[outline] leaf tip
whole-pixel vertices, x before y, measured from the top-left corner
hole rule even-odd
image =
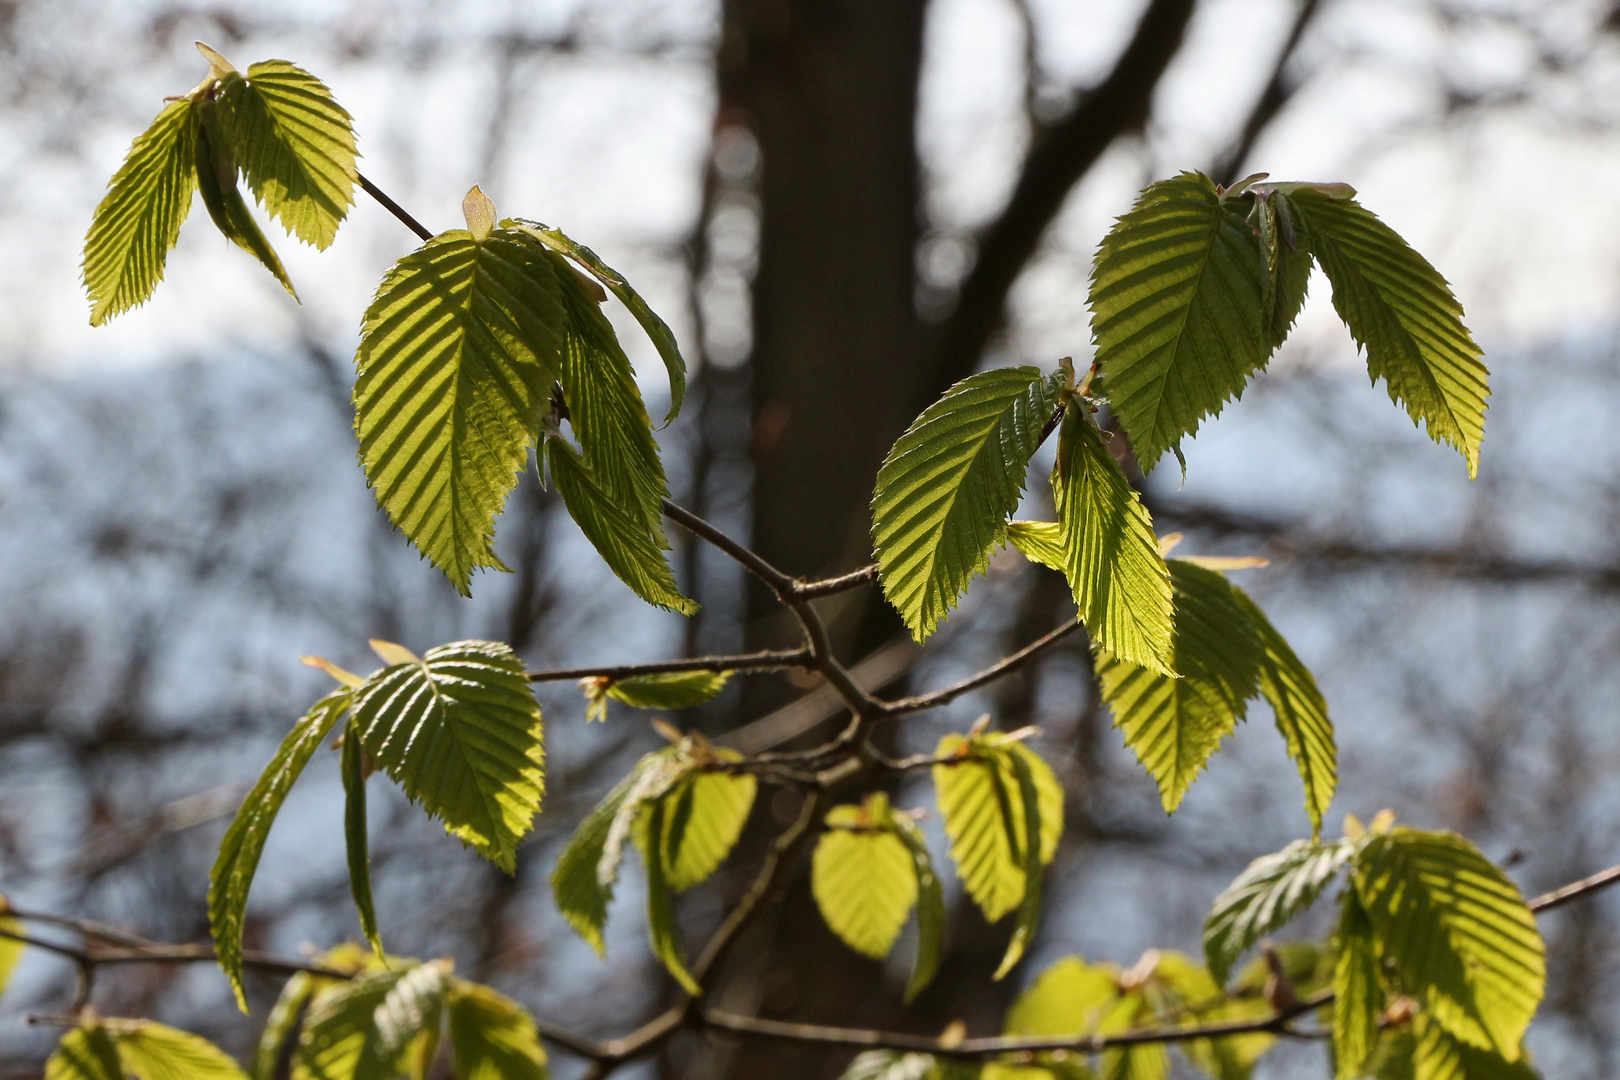
[[[415,653],[401,645],[379,639],[370,639],[368,643],[375,653],[387,664],[391,666],[402,664],[418,664],[422,661]]]
[[[210,77],[214,79],[222,79],[231,74],[237,73],[237,69],[220,53],[202,41],[195,41],[194,45],[210,66]]]
[[[493,230],[496,219],[496,212],[492,200],[475,184],[464,197],[462,207],[468,230],[476,243],[483,243]]]

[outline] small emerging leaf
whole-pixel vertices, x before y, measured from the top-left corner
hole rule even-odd
[[[714,698],[729,682],[731,672],[690,671],[637,676],[610,683],[606,695],[635,708],[676,710],[700,705]]]
[[[918,896],[918,882],[911,853],[896,831],[887,799],[879,792],[860,807],[846,805],[834,807],[826,816],[827,829],[818,840],[812,860],[812,892],[829,927],[852,949],[876,960],[887,956]]]
[[[1031,562],[1062,573],[1067,573],[1068,557],[1065,549],[1062,525],[1056,522],[1015,520],[1008,523],[1006,533],[1008,541]]]
[[[496,224],[496,214],[494,204],[478,185],[474,185],[467,193],[463,200],[462,207],[467,228],[475,243],[482,243],[490,234]]]

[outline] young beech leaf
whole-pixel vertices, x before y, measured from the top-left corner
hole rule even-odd
[[[1348,842],[1324,844],[1296,841],[1277,853],[1254,860],[1215,901],[1204,927],[1204,951],[1210,972],[1218,983],[1225,984],[1234,960],[1263,937],[1279,929],[1300,912],[1308,908],[1352,857],[1356,848]]]
[[[1260,691],[1272,707],[1275,722],[1304,785],[1306,811],[1312,823],[1313,837],[1319,837],[1323,819],[1337,786],[1337,755],[1334,728],[1328,716],[1326,703],[1311,673],[1253,600],[1242,589],[1231,585],[1232,597],[1247,615],[1259,639],[1263,653],[1260,669]]]
[[[123,1074],[136,1080],[248,1080],[234,1060],[213,1044],[198,1036],[147,1020],[106,1020],[103,1025],[114,1041]]]
[[[1522,1049],[1511,1061],[1495,1052],[1478,1048],[1456,1038],[1426,1014],[1419,1013],[1412,1019],[1412,1032],[1404,1042],[1407,1058],[1404,1063],[1394,1059],[1400,1050],[1392,1047],[1393,1054],[1380,1045],[1374,1075],[1380,1080],[1395,1076],[1417,1080],[1540,1080]],[[1396,1042],[1385,1035],[1380,1044]]]
[[[0,931],[5,932],[0,934],[0,996],[4,995],[10,978],[25,949],[23,942],[5,934],[22,934],[25,928],[19,921],[5,914],[9,909],[9,905],[4,895],[0,895]]]
[[[953,762],[933,766],[932,775],[954,862],[966,890],[992,923],[1017,907],[1025,895],[1025,812],[1017,774],[1008,756],[1018,754],[1027,764],[1036,789],[1040,820],[1038,849],[1042,866],[1053,858],[1063,828],[1063,793],[1048,765],[1025,746],[1004,733],[993,732],[978,736],[946,735],[936,747],[936,758],[954,757]]]
[[[1021,805],[1021,817],[1026,833],[1020,838],[1025,885],[1024,894],[1019,904],[1014,930],[1003,959],[992,976],[994,981],[1003,978],[1022,957],[1038,929],[1042,879],[1042,837],[1043,815],[1040,805],[1040,797],[1027,755],[1008,753],[1003,758],[1010,765],[1017,784],[1015,796]]]
[[[1426,423],[1429,436],[1462,452],[1472,478],[1477,472],[1489,386],[1481,351],[1462,321],[1462,309],[1442,275],[1383,222],[1349,196],[1336,197],[1315,187],[1303,186],[1286,194],[1295,222],[1332,285],[1334,307],[1366,354],[1371,379],[1385,378],[1391,399],[1403,404],[1414,421]]]
[[[1010,1036],[1077,1036],[1097,1030],[1119,997],[1118,971],[1110,965],[1092,966],[1077,956],[1069,956],[1055,962],[1044,970],[1014,1002],[1005,1017],[1003,1033]]]
[[[467,229],[475,242],[482,243],[493,229],[496,221],[496,214],[493,202],[481,189],[478,185],[474,185],[464,197],[462,205]]]
[[[661,841],[668,885],[676,893],[684,892],[709,878],[731,852],[749,816],[757,791],[757,779],[751,774],[696,770],[686,773],[659,799],[668,806]],[[741,761],[743,756],[727,748],[711,747],[710,751],[719,762]],[[643,851],[650,839],[644,827],[636,838]]]
[[[398,969],[367,973],[347,982],[323,989],[312,1002],[305,1017],[293,1059],[291,1080],[389,1080],[399,1074],[398,1061],[383,1053],[381,1032],[376,1015],[389,993],[410,969]]]
[[[222,124],[236,162],[258,201],[291,235],[324,251],[331,243],[354,200],[356,147],[351,115],[334,101],[331,91],[313,75],[282,59],[251,64],[245,77],[233,72],[221,76],[216,96]]]
[[[358,730],[351,724],[346,731],[342,748],[341,771],[345,792],[345,828],[346,854],[352,894],[363,933],[379,958],[384,954],[377,926],[369,869],[367,813],[365,789],[366,771],[365,755]]]
[[[1030,561],[1061,573],[1067,573],[1068,558],[1064,545],[1063,527],[1057,522],[1014,520],[1007,523],[1006,534],[1007,540]]]
[[[856,1056],[839,1080],[956,1080],[955,1076],[947,1077],[942,1070],[943,1063],[931,1055],[919,1053],[905,1053],[889,1050],[865,1051]]]
[[[295,972],[286,980],[260,1035],[249,1072],[253,1080],[277,1080],[290,1060],[295,1038],[304,1013],[320,985],[328,981],[307,972]]]
[[[522,664],[503,643],[462,641],[431,649],[416,663],[401,663],[380,670],[355,692],[352,719],[368,754],[429,814],[442,820],[447,831],[511,874],[515,869],[515,849],[539,809],[543,788],[543,736],[541,712]]]
[[[1334,937],[1335,961],[1333,983],[1335,998],[1333,1008],[1333,1053],[1337,1080],[1349,1080],[1360,1076],[1378,1038],[1378,1024],[1383,1008],[1383,994],[1379,974],[1378,945],[1372,925],[1355,889],[1346,889],[1341,899],[1340,919]]]
[[[647,889],[647,918],[650,943],[653,953],[686,992],[694,997],[701,996],[703,989],[685,965],[671,903],[673,891],[668,879],[662,844],[648,844],[642,849]],[[651,801],[647,811],[646,826],[649,835],[658,836],[664,832],[667,809],[664,799]]]
[[[526,1010],[510,999],[485,986],[455,978],[451,984],[448,1011],[454,1070],[457,1080],[548,1080],[547,1058],[533,1020]]]
[[[238,169],[233,155],[230,136],[224,129],[215,99],[205,94],[194,100],[192,107],[197,125],[195,140],[198,189],[208,213],[223,235],[260,261],[296,301],[297,295],[280,260],[253,218],[237,186]]]
[[[1545,950],[1533,916],[1516,887],[1467,841],[1454,835],[1397,827],[1385,834],[1371,836],[1357,853],[1354,877],[1355,889],[1377,938],[1381,957],[1394,968],[1404,992],[1420,1000],[1434,1021],[1457,1039],[1516,1062],[1523,1036],[1545,990]]]
[[[210,924],[220,967],[231,981],[240,1009],[247,1011],[242,982],[242,942],[249,889],[269,831],[290,788],[320,744],[350,706],[351,693],[346,687],[322,698],[293,727],[249,794],[227,829],[211,872],[208,899]]]
[[[1171,581],[1147,511],[1103,443],[1101,433],[1082,404],[1071,401],[1063,418],[1052,482],[1062,532],[1065,569],[1080,615],[1095,645],[1132,664],[1167,675],[1172,669],[1173,609]]]
[[[70,1029],[63,1037],[45,1065],[44,1080],[123,1080],[123,1067],[111,1037],[102,1025],[92,1022]]]
[[[355,422],[365,474],[379,501],[407,537],[467,596],[472,573],[479,567],[506,569],[492,550],[494,522],[523,467],[547,410],[561,356],[563,312],[551,267],[528,239],[499,227],[480,244],[464,229],[445,232],[397,262],[384,278],[365,316],[356,358]]]
[[[91,303],[90,325],[97,326],[146,300],[162,279],[168,251],[174,247],[197,185],[196,150],[197,131],[189,101],[181,100],[168,103],[145,132],[136,138],[96,210],[85,241],[81,276]]]
[[[553,896],[559,910],[574,929],[601,956],[605,955],[605,943],[602,935],[607,905],[613,894],[613,880],[603,884],[598,877],[598,869],[611,827],[627,795],[635,783],[638,773],[634,772],[615,786],[581,823],[560,856],[551,877]]]
[[[581,266],[620,300],[636,319],[657,350],[667,370],[671,392],[671,403],[664,422],[667,426],[679,413],[684,399],[686,375],[686,364],[673,334],[664,322],[618,272],[608,266],[589,248],[575,242],[559,230],[519,219],[520,226],[538,240]]]
[[[1290,332],[1305,299],[1313,260],[1308,248],[1301,240],[1293,224],[1286,197],[1270,189],[1258,189],[1252,194],[1253,206],[1248,219],[1258,234],[1265,275],[1262,300],[1262,322],[1268,346],[1273,350],[1279,348]]]
[[[729,682],[731,672],[692,671],[663,673],[631,677],[611,683],[605,691],[607,696],[636,708],[673,710],[693,707],[713,699]]]
[[[1266,271],[1256,233],[1244,220],[1239,200],[1223,201],[1212,180],[1200,173],[1184,173],[1151,185],[1102,242],[1093,265],[1090,300],[1098,361],[1108,386],[1109,399],[1144,470],[1151,470],[1162,455],[1241,393],[1248,378],[1265,364],[1272,347],[1261,320]]]
[[[1169,1080],[1171,1063],[1167,1047],[1162,1044],[1151,1043],[1125,1046],[1108,1050],[1103,1056],[1101,1075],[1104,1080]],[[1154,1024],[1155,1011],[1147,994],[1141,988],[1123,994],[1099,1027],[1099,1034],[1120,1034],[1133,1028]]]
[[[1175,593],[1174,678],[1124,662],[1099,649],[1095,660],[1103,695],[1126,742],[1158,784],[1166,813],[1174,811],[1223,738],[1233,731],[1259,687],[1263,650],[1257,633],[1222,575],[1174,558],[1167,561]]]
[[[903,1000],[908,1004],[930,984],[938,969],[944,948],[945,908],[942,885],[936,872],[922,831],[909,815],[897,814],[892,817],[896,835],[905,844],[911,858],[917,883],[917,916],[918,932],[917,953],[912,973]]]
[[[829,927],[854,950],[874,959],[883,959],[891,949],[918,896],[918,881],[911,852],[897,833],[887,796],[880,792],[868,796],[862,806],[845,805],[834,807],[825,817],[826,830],[819,839],[812,858],[811,890]]]
[[[408,970],[389,989],[374,1013],[380,1055],[386,1060],[397,1060],[415,1040],[426,1034],[434,1044],[441,1026],[444,1002],[451,978],[451,967],[448,961],[437,960],[418,965]]]
[[[984,572],[993,549],[1003,539],[1007,519],[1020,503],[1029,461],[1058,402],[1063,374],[1046,375],[1033,366],[983,371],[957,383],[914,421],[892,448],[880,469],[872,502],[874,546],[883,590],[919,642],[926,639],[955,605],[974,575]]]

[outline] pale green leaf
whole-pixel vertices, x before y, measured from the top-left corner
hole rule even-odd
[[[691,671],[663,673],[631,677],[614,682],[605,690],[608,696],[636,708],[676,710],[696,706],[713,699],[729,682],[731,672]]]
[[[335,102],[330,90],[317,78],[285,60],[270,60],[250,65],[246,76],[228,75],[219,82],[218,99],[222,122],[238,165],[259,203],[293,235],[323,251],[330,245],[354,200],[356,147],[350,114]]]
[[[397,1061],[385,1055],[375,1013],[406,971],[393,970],[376,972],[321,990],[311,1004],[303,1024],[293,1062],[291,1080],[392,1080],[398,1074]]]
[[[1018,779],[1006,755],[1020,754],[1029,766],[1036,789],[1040,814],[1039,847],[1043,866],[1052,860],[1063,827],[1063,793],[1048,765],[1021,744],[998,732],[970,739],[947,734],[937,746],[935,757],[958,756],[952,763],[935,765],[932,770],[937,796],[958,875],[969,894],[992,923],[1017,907],[1025,895],[1025,843],[1023,800],[1011,796],[1018,791]]]
[[[196,128],[188,100],[167,103],[149,128],[134,140],[124,161],[109,183],[109,190],[97,207],[83,247],[82,279],[91,303],[90,325],[99,326],[111,318],[146,301],[162,278],[168,252],[174,247],[196,190]]]
[[[19,921],[4,914],[9,908],[6,898],[0,894],[0,933],[0,964],[0,996],[4,995],[11,976],[21,958],[26,947],[23,942],[5,934],[24,934],[24,927]]]
[[[1241,393],[1248,378],[1265,364],[1272,349],[1261,317],[1265,270],[1256,233],[1219,195],[1211,179],[1197,172],[1151,184],[1103,241],[1093,266],[1090,302],[1097,353],[1110,401],[1144,470],[1150,470],[1161,456]]]
[[[1545,987],[1545,950],[1533,916],[1517,888],[1467,841],[1448,833],[1429,833],[1401,827],[1368,840],[1357,857],[1354,881],[1385,960],[1392,964],[1406,993],[1420,1000],[1438,1025],[1462,1041],[1516,1061],[1522,1037],[1541,1000]]]
[[[1204,927],[1204,951],[1209,968],[1216,981],[1225,984],[1232,964],[1244,951],[1309,907],[1354,855],[1354,846],[1344,842],[1323,844],[1295,841],[1281,851],[1254,860],[1215,901]]]
[[[390,988],[374,1012],[378,1038],[378,1051],[385,1060],[395,1060],[405,1053],[410,1044],[425,1035],[427,1042],[435,1045],[442,1022],[445,999],[450,987],[449,965],[443,961],[430,961],[409,969]]]
[[[1014,1002],[1004,1018],[1003,1034],[1014,1036],[1078,1036],[1096,1031],[1114,1006],[1119,994],[1117,971],[1108,966],[1089,965],[1079,956],[1068,956],[1055,962],[1044,970]]]
[[[889,452],[879,472],[872,504],[873,538],[882,588],[917,640],[922,642],[954,607],[972,578],[985,570],[992,550],[1003,538],[1007,519],[1019,504],[1030,459],[1059,400],[1062,373],[1047,375],[1032,366],[979,372],[953,385],[917,418]]]
[[[933,867],[932,860],[922,831],[909,815],[895,814],[893,819],[897,835],[906,846],[911,857],[918,888],[917,909],[918,938],[916,959],[904,996],[905,1003],[909,1004],[930,984],[937,971],[943,954],[946,912],[941,882]]]
[[[1383,995],[1379,971],[1378,944],[1367,913],[1354,889],[1347,889],[1342,897],[1340,919],[1334,937],[1335,964],[1333,980],[1333,1048],[1337,1080],[1349,1080],[1360,1075],[1373,1052],[1378,1035],[1378,1024],[1383,1008]]]
[[[153,1022],[142,1020],[107,1020],[104,1025],[113,1038],[124,1073],[138,1080],[248,1080],[234,1060],[213,1044],[198,1036]]]
[[[649,937],[653,953],[687,993],[695,997],[702,995],[702,988],[686,966],[679,941],[679,935],[671,905],[672,891],[669,885],[661,844],[648,844],[642,850],[647,888],[647,917]],[[650,802],[646,818],[650,835],[659,835],[663,832],[666,807],[663,799]]]
[[[57,1047],[45,1063],[44,1080],[124,1080],[122,1066],[115,1046],[109,1034],[101,1025],[92,1023],[73,1028],[64,1034]]]
[[[250,1072],[253,1080],[274,1080],[285,1075],[284,1069],[291,1059],[297,1033],[304,1012],[323,980],[307,972],[296,972],[287,979],[267,1020],[257,1045]]]
[[[1375,1080],[1415,1080],[1414,1063],[1416,1040],[1409,1027],[1404,1029],[1387,1031],[1380,1034],[1377,1046],[1366,1067],[1365,1074]]]
[[[697,763],[691,751],[696,740],[688,738],[679,744],[642,756],[632,775],[632,782],[611,820],[597,865],[597,878],[600,886],[611,886],[615,880],[625,841],[641,829],[647,829],[645,809],[650,803],[657,801],[693,769]]]
[[[569,257],[585,269],[620,300],[636,319],[656,348],[667,370],[671,391],[671,404],[665,419],[666,425],[678,415],[684,400],[686,377],[686,364],[673,334],[665,323],[619,273],[606,265],[590,248],[577,243],[557,229],[548,228],[536,222],[522,222],[523,226],[549,247]]]
[[[1167,674],[1172,670],[1173,630],[1172,584],[1148,512],[1103,443],[1101,434],[1083,403],[1071,402],[1063,418],[1052,482],[1062,532],[1067,574],[1081,618],[1094,644],[1133,665]]]
[[[1494,1051],[1477,1048],[1455,1038],[1424,1013],[1413,1018],[1413,1031],[1410,1041],[1411,1053],[1408,1077],[1412,1080],[1538,1080],[1539,1074],[1531,1066],[1521,1049],[1511,1062]],[[1385,1075],[1374,1073],[1382,1080]]]
[[[1153,1043],[1125,1046],[1105,1052],[1102,1063],[1102,1077],[1106,1080],[1168,1080],[1170,1068],[1169,1050],[1162,1044]],[[1155,1022],[1154,1012],[1144,992],[1139,989],[1122,996],[1100,1026],[1099,1031],[1105,1034],[1118,1034]]]
[[[367,752],[418,804],[445,823],[446,830],[510,873],[514,871],[516,847],[539,808],[543,789],[542,716],[523,665],[505,644],[465,640],[431,649],[415,664],[399,664],[382,669],[354,693],[353,720]]]
[[[1167,560],[1175,592],[1174,667],[1181,677],[1175,679],[1116,659],[1099,650],[1096,661],[1104,699],[1113,711],[1115,726],[1122,730],[1126,742],[1158,784],[1165,811],[1173,813],[1220,742],[1245,715],[1247,701],[1258,691],[1263,653],[1262,643],[1227,581],[1218,573],[1181,560]]]
[[[225,131],[217,103],[212,97],[204,95],[194,99],[192,107],[197,125],[195,140],[198,191],[210,216],[223,235],[259,261],[296,300],[298,296],[279,258],[259,228],[237,186],[238,169],[234,158],[229,134]]]
[[[1066,573],[1068,566],[1068,557],[1064,547],[1062,526],[1056,522],[1015,520],[1008,523],[1006,533],[1008,541],[1030,561],[1051,569]]]
[[[540,1041],[534,1022],[526,1010],[510,999],[487,987],[455,979],[449,1005],[449,1026],[455,1073],[458,1080],[548,1080],[547,1057]]]
[[[757,778],[751,774],[716,771],[694,771],[684,775],[662,798],[669,808],[664,820],[663,857],[669,887],[679,894],[710,878],[734,847],[749,816],[757,791]],[[742,761],[740,753],[724,748],[709,748],[721,762]]]
[[[292,785],[318,747],[350,705],[350,691],[345,687],[322,698],[295,724],[243,803],[225,834],[211,872],[208,899],[210,924],[220,967],[231,981],[240,1009],[248,1011],[242,984],[242,942],[248,893],[271,826]]]
[[[1307,186],[1287,195],[1295,219],[1332,286],[1334,306],[1360,346],[1366,349],[1370,377],[1385,379],[1392,400],[1403,403],[1414,422],[1424,422],[1432,439],[1455,447],[1465,457],[1471,478],[1477,473],[1489,386],[1482,353],[1462,321],[1462,309],[1442,275],[1384,223],[1350,197],[1337,197]]]
[[[827,925],[852,949],[874,959],[883,959],[889,952],[918,897],[918,882],[911,852],[895,830],[887,800],[880,792],[863,806],[835,806],[826,816],[827,829],[818,840],[812,859],[811,889]]]
[[[346,855],[352,895],[363,933],[378,957],[384,954],[378,930],[370,878],[366,797],[365,792],[365,760],[360,734],[351,723],[346,733],[342,747],[341,771],[345,792],[345,827]]]
[[[1031,755],[1017,753],[1016,749],[1022,749],[1021,744],[1014,744],[1015,750],[1004,755],[1003,760],[1011,766],[1016,785],[1013,798],[1021,807],[1020,818],[1026,830],[1020,840],[1025,889],[1017,911],[1014,930],[1003,958],[992,976],[992,980],[1001,980],[1023,956],[1038,929],[1042,888],[1042,837],[1043,817],[1039,794],[1028,759]]]
[[[581,823],[560,856],[550,879],[556,906],[576,932],[590,944],[599,956],[605,955],[605,943],[602,935],[607,905],[613,897],[613,880],[604,884],[599,880],[598,869],[611,827],[638,774],[633,772],[612,789]]]
[[[1326,702],[1311,673],[1250,597],[1241,589],[1232,585],[1232,596],[1246,613],[1261,643],[1263,654],[1260,670],[1260,691],[1272,708],[1276,723],[1304,784],[1306,809],[1315,835],[1319,837],[1323,818],[1337,788],[1337,751],[1333,725],[1328,716]]]
[[[1186,1023],[1205,1025],[1225,1021],[1252,1021],[1270,1017],[1272,1008],[1264,998],[1237,1000],[1226,998],[1213,972],[1187,955],[1175,950],[1160,950],[1148,987],[1164,1022],[1178,1019]],[[1215,1039],[1194,1039],[1181,1044],[1181,1051],[1197,1069],[1216,1080],[1248,1080],[1255,1062],[1276,1043],[1276,1036],[1261,1031]]]
[[[494,522],[526,461],[547,410],[561,359],[563,313],[557,281],[543,253],[523,236],[498,228],[481,244],[463,229],[442,233],[393,265],[366,312],[356,358],[355,423],[364,470],[379,502],[404,533],[466,595],[475,568],[505,568],[492,550]]]

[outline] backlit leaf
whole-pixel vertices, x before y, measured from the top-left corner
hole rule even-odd
[[[679,935],[671,905],[672,893],[663,856],[663,844],[648,844],[642,851],[647,885],[647,917],[649,936],[653,953],[687,993],[695,997],[700,996],[703,990],[685,964],[679,940]],[[653,800],[647,811],[647,830],[652,835],[661,835],[667,810],[664,800]]]
[[[1118,972],[1110,966],[1092,966],[1077,956],[1068,956],[1055,962],[1046,968],[1014,1002],[1005,1017],[1003,1033],[1012,1036],[1077,1036],[1097,1030],[1119,995]]]
[[[358,731],[351,725],[346,733],[342,750],[341,771],[345,792],[345,828],[346,854],[352,894],[363,933],[378,957],[384,954],[378,931],[369,870],[369,861],[364,752]]]
[[[930,984],[938,968],[943,953],[946,916],[942,885],[936,872],[922,831],[909,815],[897,814],[893,816],[897,835],[906,846],[911,857],[918,887],[917,910],[918,936],[916,960],[903,998],[908,1004]]]
[[[321,991],[311,1004],[303,1025],[293,1060],[291,1080],[391,1080],[398,1075],[397,1061],[384,1053],[375,1013],[406,971],[394,970],[371,973]]]
[[[306,972],[295,972],[287,980],[267,1020],[257,1045],[250,1071],[253,1080],[277,1080],[291,1059],[297,1033],[304,1012],[317,990],[326,980]]]
[[[45,1080],[124,1080],[122,1066],[115,1046],[109,1034],[101,1025],[92,1023],[73,1028],[66,1032],[46,1063],[44,1074]]]
[[[1409,1042],[1411,1048],[1410,1071],[1406,1074],[1412,1080],[1538,1080],[1539,1075],[1521,1051],[1512,1062],[1492,1051],[1478,1048],[1453,1037],[1427,1015],[1421,1013],[1413,1018],[1413,1030]],[[1384,1080],[1384,1074],[1378,1073],[1379,1080]]]
[[[752,774],[715,771],[691,771],[684,776],[661,798],[668,806],[663,837],[663,859],[669,887],[679,894],[708,879],[730,854],[748,818],[757,792],[757,780]],[[709,748],[719,761],[734,762],[742,760],[741,754],[726,748]]]
[[[378,1038],[378,1051],[384,1060],[397,1060],[412,1042],[426,1035],[427,1041],[435,1045],[442,1022],[444,1003],[450,984],[450,967],[445,961],[430,961],[409,969],[390,988],[374,1012]]]
[[[1003,978],[1022,957],[1038,929],[1042,883],[1041,867],[1043,815],[1038,791],[1027,756],[1015,752],[1005,754],[1003,760],[1011,766],[1016,782],[1014,797],[1021,806],[1020,818],[1026,830],[1021,842],[1025,888],[1017,913],[1014,930],[1003,958],[992,976],[993,981]]]
[[[104,1025],[113,1038],[124,1073],[138,1080],[248,1080],[235,1061],[213,1044],[198,1036],[153,1022],[142,1020],[107,1020]]]
[[[198,126],[195,137],[197,185],[204,205],[215,224],[225,237],[256,258],[296,300],[297,295],[280,260],[253,218],[237,185],[238,172],[229,135],[224,129],[216,101],[206,94],[193,101],[193,112]]]
[[[622,679],[610,684],[606,692],[608,696],[636,708],[676,710],[696,706],[713,699],[729,681],[731,672],[691,671],[652,674]]]
[[[1030,561],[1051,569],[1067,573],[1068,559],[1064,546],[1062,526],[1056,522],[1015,520],[1008,523],[1006,533],[1008,541]]]
[[[1360,1075],[1374,1048],[1378,1035],[1378,1024],[1383,1008],[1383,994],[1379,975],[1378,946],[1372,925],[1356,891],[1348,888],[1341,899],[1341,915],[1334,938],[1335,964],[1333,982],[1335,997],[1333,1008],[1333,1047],[1337,1080],[1349,1080]]]
[[[1344,842],[1321,844],[1296,841],[1277,853],[1254,860],[1215,901],[1204,927],[1204,950],[1209,968],[1217,982],[1224,984],[1234,960],[1263,937],[1279,929],[1300,912],[1307,909],[1354,855],[1354,846]]]
[[[602,935],[607,905],[613,896],[613,881],[600,882],[598,869],[612,824],[638,774],[633,773],[618,784],[591,812],[581,823],[560,856],[550,879],[557,907],[575,931],[590,944],[599,956],[605,955],[605,943]]]
[[[449,1002],[449,1026],[455,1073],[458,1080],[548,1080],[547,1058],[532,1019],[526,1010],[510,999],[487,987],[455,979]]]
[[[882,959],[889,952],[918,896],[918,882],[911,853],[895,830],[887,798],[878,792],[859,807],[848,805],[834,807],[826,816],[827,830],[819,837],[812,860],[812,891],[826,924],[852,949],[874,959]]]
[[[4,995],[10,978],[26,947],[23,942],[4,934],[23,934],[24,926],[17,920],[4,914],[9,908],[6,898],[0,894],[0,930],[5,933],[0,935],[0,996]]]

